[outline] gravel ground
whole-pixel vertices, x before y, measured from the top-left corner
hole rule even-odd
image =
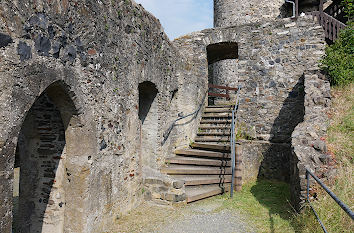
[[[183,206],[160,206],[149,204],[145,204],[139,207],[128,215],[119,220],[117,223],[118,232],[122,232],[165,233],[222,233],[255,232],[247,222],[244,216],[240,213],[223,208],[222,207],[222,200],[214,199],[209,200],[205,200]]]

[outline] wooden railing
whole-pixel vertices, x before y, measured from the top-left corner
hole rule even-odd
[[[327,7],[325,11],[323,9],[323,0],[320,0],[319,9],[319,11],[307,12],[307,14],[312,15],[314,19],[317,19],[318,23],[324,28],[325,32],[325,37],[332,41],[334,41],[338,38],[340,30],[344,29],[346,26],[344,23],[337,19],[337,17],[343,17],[343,8],[341,5],[341,0],[334,0],[332,4],[331,5]],[[295,17],[296,19],[299,15],[299,1],[297,0],[293,0],[295,3]]]
[[[234,88],[226,86],[222,86],[218,85],[208,84],[209,89],[208,96],[211,97],[223,97],[229,100],[230,98],[229,91],[237,91],[238,89],[239,88]],[[225,94],[219,93],[211,92],[210,89],[218,89],[225,90],[226,93]]]
[[[308,13],[311,14],[319,23],[323,28],[325,32],[325,37],[331,40],[331,41],[335,41],[338,37],[340,30],[344,29],[346,26],[346,25],[333,17],[324,12],[323,12],[315,11],[316,12],[312,12]]]

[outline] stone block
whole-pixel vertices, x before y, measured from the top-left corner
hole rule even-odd
[[[173,184],[173,188],[178,189],[180,189],[184,187],[184,181],[174,181]]]

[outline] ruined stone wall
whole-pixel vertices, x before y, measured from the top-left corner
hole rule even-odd
[[[70,183],[67,178],[64,185],[65,195],[65,209],[64,232],[100,232],[109,231],[113,221],[140,203],[143,198],[142,183],[141,143],[140,134],[141,124],[138,117],[139,101],[138,84],[147,81],[154,83],[158,91],[154,108],[157,113],[156,141],[158,145],[155,156],[150,165],[157,169],[164,163],[164,159],[176,146],[188,144],[189,139],[195,134],[199,115],[174,128],[163,144],[163,134],[181,111],[185,113],[198,108],[199,103],[203,102],[203,94],[207,78],[206,72],[200,76],[187,59],[183,58],[164,33],[158,20],[134,2],[129,0],[103,1],[41,1],[1,1],[0,6],[1,19],[0,24],[1,41],[0,56],[0,155],[0,232],[11,232],[13,170],[18,136],[27,113],[37,98],[45,91],[59,110],[65,127],[66,155],[65,170],[70,176]],[[206,80],[199,79],[204,76]]]
[[[295,206],[298,210],[302,208],[306,201],[306,180],[305,178],[306,168],[319,177],[324,181],[333,176],[334,168],[333,170],[334,163],[333,159],[328,153],[325,140],[327,134],[326,132],[329,124],[328,113],[331,101],[330,84],[328,78],[317,69],[312,69],[305,72],[304,79],[305,77],[304,85],[305,97],[304,102],[305,110],[304,121],[297,126],[292,134],[292,155],[290,160],[291,178],[291,194],[292,202],[296,204]]]
[[[318,66],[318,61],[324,53],[325,42],[322,28],[315,23],[310,17],[300,17],[296,22],[289,19],[280,19],[276,21],[269,21],[262,24],[248,24],[230,27],[209,29],[198,32],[176,39],[175,43],[182,44],[192,44],[206,53],[205,49],[207,45],[223,42],[236,42],[238,46],[238,60],[224,60],[236,63],[236,69],[231,71],[231,66],[227,72],[235,73],[220,80],[220,84],[227,84],[231,86],[238,84],[242,86],[240,107],[238,115],[238,125],[244,137],[255,141],[249,143],[245,142],[243,153],[254,158],[249,158],[248,161],[255,161],[259,159],[258,155],[263,154],[259,165],[262,169],[253,169],[252,177],[259,177],[274,178],[289,181],[290,173],[290,161],[291,152],[290,148],[291,134],[298,123],[302,122],[304,111],[304,96],[303,75],[306,70]],[[204,66],[200,62],[195,65]]]
[[[175,129],[175,135],[181,134],[184,135],[191,135],[189,138],[185,137],[182,142],[177,144],[187,146],[194,140],[196,135],[203,108],[207,103],[208,65],[205,47],[203,40],[203,33],[200,37],[187,35],[173,41],[173,43],[181,53],[184,64],[183,70],[177,74],[179,77],[179,90],[176,97],[179,104],[178,108],[181,117],[192,113],[196,113],[191,116],[181,120],[182,121],[177,122]],[[181,138],[177,140],[182,140]]]

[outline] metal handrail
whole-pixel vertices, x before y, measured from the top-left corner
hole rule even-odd
[[[189,114],[183,116],[183,113],[179,113],[178,116],[178,118],[173,121],[170,126],[165,132],[163,135],[163,141],[161,143],[162,146],[166,141],[176,123],[181,120],[194,115],[197,115],[201,109],[204,104],[206,96],[208,92],[209,91],[205,92],[201,102],[198,107],[195,111]]]
[[[310,175],[314,178],[317,183],[327,192],[346,213],[350,216],[353,221],[354,219],[354,214],[352,210],[335,195],[321,180],[308,169],[306,168],[307,189],[307,200],[311,208],[320,224],[324,232],[327,233],[327,231],[324,225],[320,219],[317,213],[311,204],[309,196],[310,182]]]
[[[238,88],[236,100],[234,108],[232,111],[231,131],[230,141],[231,157],[231,165],[232,171],[231,169],[232,174],[231,179],[231,186],[230,193],[231,199],[233,196],[233,191],[235,175],[235,164],[236,158],[235,148],[236,138],[235,131],[235,127],[237,116],[237,112],[239,105],[239,97],[240,91],[242,87],[240,85]]]

